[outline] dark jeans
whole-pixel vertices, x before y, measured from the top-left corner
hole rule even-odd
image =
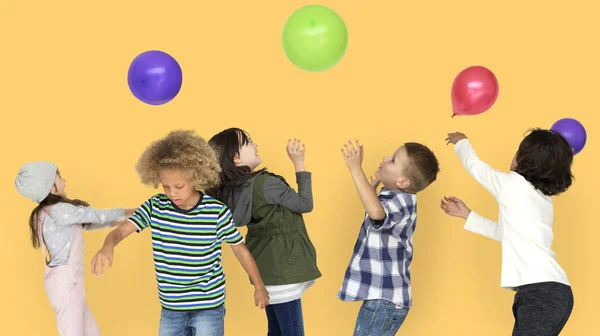
[[[268,321],[268,336],[304,336],[304,328],[302,310],[301,299],[280,304],[267,305],[266,310]]]
[[[514,299],[513,312],[515,319],[515,323],[512,336],[554,336],[559,335],[569,318],[573,308],[574,302],[573,294],[570,286],[554,282],[544,282],[519,287]]]

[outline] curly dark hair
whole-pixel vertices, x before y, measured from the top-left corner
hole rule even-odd
[[[554,131],[536,128],[530,131],[521,142],[516,157],[516,167],[514,171],[522,176],[545,195],[550,196],[558,195],[566,191],[571,185],[574,178],[571,171],[574,156],[572,148],[564,137]]]
[[[198,136],[192,130],[178,130],[171,132],[164,138],[154,142],[143,152],[136,165],[136,169],[143,184],[150,185],[157,188],[160,183],[160,171],[163,169],[174,169],[182,171],[192,183],[196,189],[202,191],[213,188],[219,184],[219,174],[221,170],[214,152],[204,139]]]

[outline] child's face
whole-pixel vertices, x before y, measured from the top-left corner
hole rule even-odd
[[[410,184],[409,179],[404,175],[409,162],[408,158],[408,154],[405,146],[401,146],[394,152],[392,156],[387,156],[383,158],[383,160],[375,174],[376,179],[381,182],[383,186],[390,190],[403,189],[407,188]]]
[[[236,166],[247,166],[253,170],[260,165],[262,161],[260,157],[257,153],[258,149],[256,148],[259,146],[250,139],[249,139],[248,143],[240,147],[239,151],[239,155],[234,158],[234,162]],[[242,139],[240,134],[240,138],[239,140],[242,144]]]
[[[194,197],[199,193],[185,175],[184,173],[179,170],[164,169],[160,171],[160,179],[164,192],[175,205],[180,208],[186,210],[190,209],[195,206],[198,200]]]
[[[66,197],[66,191],[65,193],[66,184],[66,180],[61,177],[60,171],[57,170],[57,172],[52,190],[51,189],[51,194],[59,196]]]

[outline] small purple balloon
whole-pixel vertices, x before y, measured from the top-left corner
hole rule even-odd
[[[562,135],[566,139],[573,149],[573,153],[576,154],[580,152],[584,147],[586,143],[587,138],[587,134],[585,129],[583,125],[578,121],[574,119],[570,118],[563,118],[554,123],[550,130],[557,132]]]
[[[177,61],[171,56],[164,52],[156,50],[151,50],[143,53],[137,56],[132,62],[129,68],[128,75],[128,84],[131,91],[136,98],[145,103],[152,105],[161,105],[167,103],[177,96],[182,86],[182,71]]]

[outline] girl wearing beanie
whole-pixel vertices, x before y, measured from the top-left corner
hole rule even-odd
[[[45,274],[44,283],[51,306],[55,310],[59,334],[63,336],[100,335],[99,328],[85,300],[83,257],[84,252],[82,230],[93,230],[113,227],[133,213],[133,209],[129,210],[121,208],[98,210],[91,208],[85,201],[68,199],[65,192],[65,181],[54,163],[38,161],[26,164],[21,168],[15,181],[16,188],[21,195],[39,203],[32,212],[29,219],[33,248],[42,248],[45,265]],[[48,258],[45,256],[48,249]]]

